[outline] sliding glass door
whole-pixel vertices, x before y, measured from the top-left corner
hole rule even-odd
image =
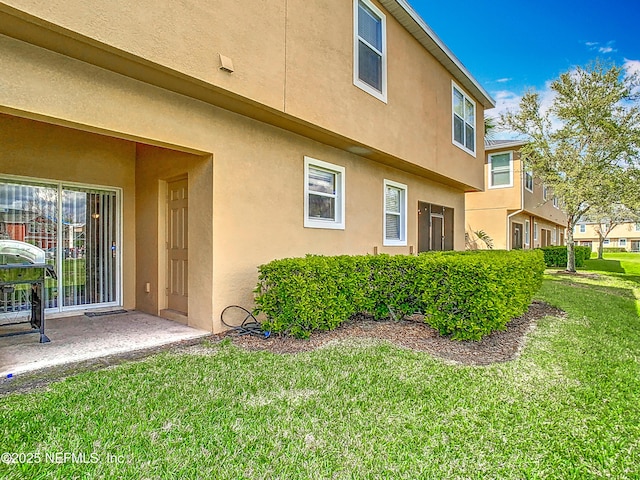
[[[47,280],[47,308],[61,311],[89,306],[117,305],[120,301],[119,286],[119,191],[59,183],[55,184],[8,179],[0,180],[0,238],[18,240],[33,244],[45,250],[47,262],[53,265],[58,275],[58,280]],[[15,298],[0,298],[0,313],[23,307],[19,295]]]

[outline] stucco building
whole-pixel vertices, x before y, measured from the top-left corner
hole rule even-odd
[[[356,0],[240,2],[168,1],[8,0],[0,2],[0,212],[23,211],[48,219],[48,256],[58,271],[58,284],[49,286],[50,313],[116,306],[162,315],[208,330],[220,331],[220,311],[229,304],[251,306],[258,265],[277,258],[315,254],[416,253],[425,249],[464,249],[465,192],[483,189],[483,114],[495,102],[404,0]]]
[[[604,240],[603,248],[620,248],[632,252],[640,252],[640,223],[628,221],[620,224],[614,227]],[[598,226],[596,223],[585,221],[579,221],[574,228],[574,239],[576,244],[590,246],[593,252],[597,252],[600,244],[600,238],[596,230]],[[606,227],[602,229],[606,231]]]
[[[485,146],[484,191],[466,193],[466,231],[472,248],[486,248],[486,243],[476,237],[475,232],[482,231],[492,239],[494,249],[527,249],[555,245],[564,245],[567,219],[552,191],[534,178],[532,172],[526,170],[520,155],[520,149],[526,142],[507,140],[487,140]]]

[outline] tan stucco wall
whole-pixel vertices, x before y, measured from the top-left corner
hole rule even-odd
[[[386,104],[353,85],[353,2],[341,0],[314,2],[299,0],[260,2],[258,6],[239,8],[235,2],[190,2],[170,5],[147,2],[63,0],[44,2],[33,0],[9,0],[5,2],[30,16],[43,19],[80,34],[114,52],[136,57],[254,101],[320,129],[332,132],[398,162],[407,161],[477,189],[482,189],[482,164],[484,157],[482,120],[484,113],[481,103],[476,103],[476,158],[452,144],[452,75],[387,12],[388,100]],[[219,71],[219,52],[233,59],[235,71],[231,74]]]
[[[270,127],[254,123],[235,133],[237,143],[216,149],[214,164],[214,241],[215,259],[214,302],[217,312],[229,304],[249,305],[253,301],[250,287],[255,286],[257,278],[257,266],[277,258],[304,256],[308,253],[332,255],[337,254],[373,254],[376,247],[380,253],[409,253],[411,245],[417,250],[417,201],[431,202],[455,208],[455,249],[464,249],[464,198],[461,192],[376,163],[355,155]],[[346,226],[344,230],[303,228],[304,174],[304,155],[345,167]],[[408,185],[408,245],[404,247],[383,247],[383,184],[384,178]],[[218,321],[218,312],[213,320]]]
[[[123,183],[125,220],[125,267],[130,277],[125,283],[126,307],[135,302],[139,308],[153,313],[162,307],[162,282],[156,278],[163,267],[159,259],[161,205],[159,181],[187,171],[193,204],[190,208],[190,251],[194,252],[194,282],[190,282],[189,322],[195,326],[218,329],[220,311],[229,304],[250,305],[257,276],[257,266],[276,258],[314,253],[372,253],[377,246],[379,252],[408,253],[411,246],[417,247],[417,201],[424,201],[455,208],[455,248],[464,249],[464,192],[390,167],[192,99],[156,88],[72,59],[5,38],[0,38],[0,78],[8,88],[0,90],[0,108],[12,113],[163,147],[200,153],[198,157],[150,147],[139,147],[136,156],[135,143],[58,128],[72,133],[68,141],[63,135],[55,149],[66,162],[43,169],[6,165],[12,173],[79,178],[86,175],[93,184]],[[346,167],[346,230],[307,229],[303,227],[303,160],[305,155]],[[383,187],[384,178],[408,185],[408,245],[404,247],[382,247]],[[110,161],[90,170],[72,154],[89,148],[73,148],[74,137],[105,139],[106,144],[124,145],[128,153],[126,170],[118,174],[117,163]],[[18,119],[24,143],[31,139],[31,126],[41,124]],[[151,283],[152,295],[144,292],[145,282]],[[146,215],[155,210],[156,217]]]
[[[506,229],[507,209],[497,207],[493,209],[475,210],[467,210],[465,213],[465,230],[473,240],[475,238],[473,232],[484,231],[493,241],[494,249],[506,249]],[[486,247],[482,241],[477,241],[478,248]]]
[[[123,243],[122,247],[123,281],[123,307],[134,308],[135,298],[133,291],[135,280],[135,243],[136,229],[134,212],[135,208],[135,143],[56,126],[0,114],[0,177],[4,174],[40,179],[49,179],[122,189],[122,223]]]

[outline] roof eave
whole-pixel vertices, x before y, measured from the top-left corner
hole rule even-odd
[[[487,109],[496,107],[496,102],[471,74],[460,61],[425,22],[405,0],[380,0],[380,2],[408,32],[412,34],[453,76],[466,89]]]

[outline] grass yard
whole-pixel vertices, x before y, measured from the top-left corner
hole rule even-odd
[[[567,311],[566,318],[545,318],[531,335],[519,360],[482,368],[446,364],[427,355],[380,343],[364,342],[325,348],[309,353],[289,355],[245,352],[227,343],[203,347],[192,354],[163,353],[144,360],[69,378],[44,390],[1,398],[0,452],[14,452],[17,463],[0,464],[0,478],[38,478],[367,479],[415,479],[640,478],[640,326],[638,303],[640,296],[640,254],[609,254],[604,261],[590,260],[580,276],[548,274],[538,297]]]

